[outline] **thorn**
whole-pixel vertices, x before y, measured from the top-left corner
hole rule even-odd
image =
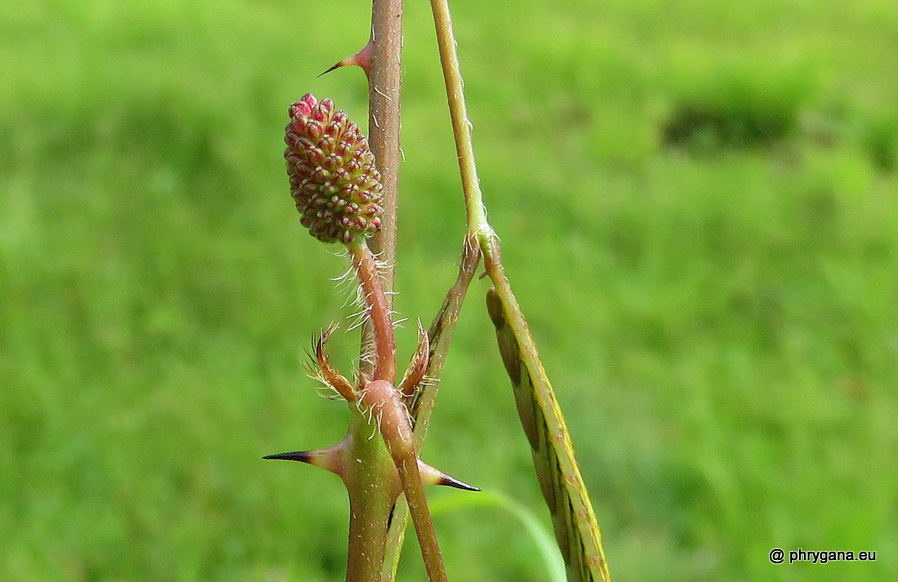
[[[419,470],[423,484],[428,485],[443,485],[470,491],[481,491],[481,489],[465,483],[446,474],[418,459]]]
[[[477,487],[467,484],[449,476],[445,474],[443,482],[437,483],[437,485],[443,485],[461,489],[464,490],[478,492],[482,490]]]
[[[318,75],[315,77],[318,78],[337,69],[343,66],[347,66],[345,65],[349,63],[345,63],[346,59],[342,60],[344,61],[340,61]]]
[[[313,461],[315,451],[297,451],[293,452],[274,454],[261,457],[266,460],[292,460],[312,464],[312,459]]]
[[[346,66],[358,66],[363,69],[367,77],[369,77],[372,60],[373,41],[369,41],[362,49],[353,55],[345,58],[334,65],[317,76],[320,77],[337,69]]]
[[[303,462],[332,472],[342,477],[343,471],[343,440],[335,445],[328,448],[308,451],[298,451],[288,452],[264,456],[263,459],[268,460],[287,460]]]

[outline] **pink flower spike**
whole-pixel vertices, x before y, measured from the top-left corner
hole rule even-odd
[[[295,206],[302,217],[301,223],[309,229],[311,234],[323,242],[353,242],[357,237],[364,239],[380,229],[381,223],[370,220],[380,214],[383,189],[372,152],[356,125],[347,118],[344,112],[336,110],[332,99],[323,99],[320,103],[309,93],[290,106],[290,120],[285,129],[285,162]],[[325,214],[321,210],[324,206],[333,210]]]
[[[299,100],[299,101],[292,104],[290,108],[289,114],[291,118],[304,117],[309,115],[318,103],[316,99],[312,94],[308,93]]]

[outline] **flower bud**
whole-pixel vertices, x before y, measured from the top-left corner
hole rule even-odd
[[[301,215],[300,223],[309,228],[311,234],[323,242],[340,242],[348,245],[358,237],[365,238],[378,231],[381,226],[383,189],[373,154],[356,124],[350,121],[343,111],[335,110],[333,101],[325,99],[319,103],[310,93],[289,108],[290,122],[285,129],[285,158],[292,196]]]

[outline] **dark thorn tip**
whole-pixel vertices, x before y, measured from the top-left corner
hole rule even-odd
[[[268,460],[290,460],[308,463],[311,461],[311,451],[295,451],[264,456],[263,459]]]
[[[481,489],[477,487],[470,485],[448,476],[444,475],[438,484],[441,485],[448,486],[464,490],[471,491],[481,491]]]
[[[339,68],[342,66],[343,61],[340,61],[318,75],[315,77],[318,78]]]

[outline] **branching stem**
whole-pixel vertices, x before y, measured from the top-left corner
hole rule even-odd
[[[431,582],[446,582],[447,578],[421,479],[413,434],[407,411],[398,390],[390,383],[382,380],[372,380],[362,392],[362,402],[377,420],[385,443],[398,471],[413,520],[428,577]]]
[[[553,488],[546,500],[552,514],[557,538],[565,557],[570,580],[610,580],[599,528],[580,473],[562,414],[541,364],[525,319],[509,284],[501,259],[500,240],[487,221],[475,166],[470,123],[468,119],[456,47],[447,0],[431,0],[441,60],[460,168],[467,212],[467,233],[476,239],[483,254],[486,270],[495,286],[495,295],[508,331],[503,335],[512,338],[505,343],[514,346],[521,356],[510,374],[513,380],[521,371],[523,361],[530,389],[518,408],[535,411],[537,422],[529,423],[523,414],[521,419],[525,429],[534,424],[547,434],[553,446],[534,449],[534,460],[538,478],[559,484],[558,476],[563,476],[557,491]],[[573,549],[561,540],[573,540]],[[550,504],[550,497],[561,501]]]
[[[373,379],[362,388],[361,402],[369,416],[376,419],[381,434],[398,472],[414,523],[426,569],[431,582],[446,582],[446,575],[433,524],[429,511],[418,466],[418,458],[409,416],[401,395],[394,385],[396,375],[395,352],[395,341],[391,315],[382,286],[376,263],[365,242],[359,241],[348,246],[352,261],[361,285],[374,341],[375,357]]]

